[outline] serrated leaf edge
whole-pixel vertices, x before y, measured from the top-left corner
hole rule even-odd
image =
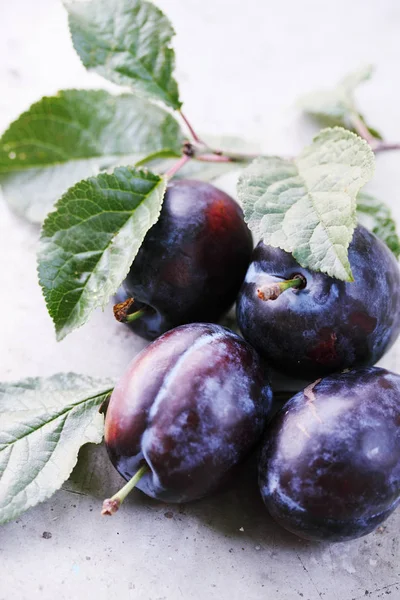
[[[311,148],[314,143],[319,141],[319,139],[332,132],[340,132],[353,139],[357,139],[357,142],[362,144],[367,152],[368,160],[366,160],[367,166],[372,169],[371,178],[361,177],[360,178],[362,182],[359,187],[356,193],[353,201],[354,207],[353,224],[351,228],[351,235],[348,244],[342,244],[342,246],[347,252],[357,224],[356,209],[357,194],[360,190],[372,177],[375,171],[375,159],[374,154],[369,144],[357,134],[342,127],[337,126],[332,128],[324,128],[313,138],[312,143],[305,147],[299,156],[300,159],[304,152]],[[354,279],[348,257],[345,265],[336,252],[336,250],[334,250],[340,264],[342,264],[344,270],[348,275],[348,281],[353,283]],[[318,213],[312,200],[312,196],[309,191],[308,194],[312,202],[315,212]],[[296,259],[302,267],[306,268],[308,266],[302,263],[296,256]],[[319,221],[323,227],[328,238],[329,239],[325,226],[321,220]],[[328,274],[327,270],[321,269],[321,272]],[[298,168],[299,175],[304,182],[304,180]],[[294,161],[297,167],[297,163],[296,159]],[[335,244],[331,246],[335,249]]]
[[[75,456],[71,457],[71,468],[61,483],[60,487],[56,489],[52,492],[50,491],[43,496],[39,501],[34,501],[28,502],[25,508],[21,511],[18,510],[14,511],[12,515],[4,519],[0,515],[0,525],[12,521],[31,508],[46,501],[58,491],[60,490],[64,482],[68,480],[78,460],[79,450],[87,443],[99,444],[102,440],[103,435],[100,435],[97,441],[92,440],[84,442],[78,449]],[[100,393],[96,394],[69,406],[69,408],[63,411],[53,419],[48,421],[39,427],[44,426],[56,419],[72,410],[83,403],[98,399],[97,403],[95,404],[100,406],[111,392],[113,388],[111,388]],[[83,438],[85,435],[88,428],[92,425],[90,423],[83,433]],[[17,443],[21,438],[17,438],[19,439],[12,443]],[[9,385],[18,385],[11,382]],[[17,493],[20,493],[25,490],[21,490]],[[26,437],[29,433],[22,437]],[[50,455],[49,460],[52,459]],[[32,483],[31,481],[28,485]]]
[[[29,116],[30,111],[44,101],[51,101],[58,98],[62,98],[65,94],[71,92],[108,93],[115,98],[124,98],[135,97],[135,94],[128,92],[122,92],[118,94],[111,94],[106,90],[99,88],[94,89],[76,88],[68,88],[57,91],[57,93],[51,96],[46,95],[34,102],[24,111],[17,116],[6,128],[0,136],[0,146],[4,143],[3,138],[8,134],[10,130],[19,120]],[[16,174],[38,169],[42,170],[48,168],[84,160],[100,159],[105,157],[105,155],[99,154],[90,156],[68,158],[68,160],[51,162],[35,165],[30,165],[23,167],[3,170],[0,165],[0,177],[12,174]],[[180,157],[173,149],[168,148],[164,148],[154,153],[159,155],[169,153],[174,157]],[[160,105],[152,101],[146,96],[139,96],[161,110]],[[173,113],[164,109],[165,113],[165,118],[162,124],[169,118],[174,118]],[[111,156],[120,157],[126,156],[126,153],[116,153]],[[139,160],[139,167],[141,162]]]
[[[369,144],[357,134],[339,126],[328,127],[321,130],[314,137],[311,143],[304,147],[299,157],[305,152],[312,147],[313,143],[317,142],[319,138],[333,131],[343,132],[347,136],[352,137],[360,141],[369,152],[369,159],[372,172],[371,177],[372,177],[375,171],[375,156]],[[352,233],[353,235],[357,223],[356,208],[357,194],[360,190],[370,179],[370,178],[363,178],[363,182],[360,186],[356,194],[354,201],[354,211]],[[282,248],[279,245],[268,242],[268,245],[275,248],[279,248],[290,253],[303,268],[310,268],[307,264],[303,262],[296,257],[293,251]],[[298,169],[296,162],[297,157],[288,160],[278,156],[269,156],[268,159],[278,159],[295,165],[298,171],[299,177],[304,181]],[[345,280],[350,282],[354,281],[349,261],[347,269],[338,256],[340,264],[343,266],[345,272],[348,273],[349,278]],[[238,189],[246,177],[244,172],[238,179]],[[251,222],[251,218],[244,213],[244,219],[247,225]],[[249,166],[249,167],[264,157],[260,156],[253,161]],[[342,245],[347,252],[352,236],[346,245]],[[318,272],[324,273],[331,277],[334,277],[322,269]]]
[[[172,72],[174,72],[176,67],[175,51],[171,43],[172,40],[176,34],[175,29],[166,15],[159,7],[146,0],[142,0],[142,2],[150,5],[162,15],[168,22],[171,32],[170,43],[164,47],[172,53],[171,62]],[[151,79],[162,92],[162,95],[168,97],[170,101],[167,105],[160,97],[159,100],[174,110],[179,111],[183,104],[179,99],[179,90],[176,81],[177,93],[177,101],[174,100],[163,88],[159,87],[157,80],[155,80],[152,73],[145,68],[139,59],[138,60],[149,75]],[[67,7],[68,4],[73,4],[78,0],[62,0],[64,7],[68,14],[68,29],[72,45],[82,65],[88,71],[93,70],[85,65],[78,51],[71,28],[71,17]],[[132,91],[139,96],[144,97],[155,104],[157,99],[153,98],[150,94],[146,94],[136,87],[134,78],[132,81]],[[110,81],[115,85],[119,85],[105,76],[98,74],[108,81]]]
[[[121,281],[110,294],[109,298],[105,299],[91,310],[89,314],[80,324],[72,329],[64,325],[60,328],[58,328],[52,311],[48,304],[45,292],[45,287],[42,282],[40,274],[40,263],[41,249],[39,248],[37,259],[37,273],[39,282],[48,312],[53,322],[55,329],[57,341],[61,341],[71,332],[81,327],[86,324],[95,308],[100,308],[104,309],[108,303],[109,299],[117,290],[119,286],[128,274],[131,265],[128,266]],[[55,203],[54,208],[47,216],[42,226],[40,240],[43,243],[47,237],[43,237],[43,231],[47,221],[57,210],[59,204],[66,195],[77,185],[84,181],[90,181],[93,177],[77,182],[77,183],[69,188],[61,198]],[[156,175],[159,179],[157,186],[163,184],[162,196],[165,197],[166,188],[168,182],[166,178]],[[157,214],[157,217],[143,236],[138,247],[138,252],[148,231],[157,221],[161,212],[163,202],[161,202],[160,208]],[[113,243],[116,236],[113,236],[109,243],[100,255],[96,265],[100,262],[104,254]],[[92,276],[92,272],[82,288],[80,296],[82,295],[86,287]],[[134,169],[136,172],[145,174],[149,172],[144,169]],[[156,186],[151,190],[150,194],[156,190]],[[73,312],[76,308],[77,304],[74,305]],[[131,216],[125,224],[130,220]],[[133,261],[137,253],[132,259]],[[144,199],[141,204],[146,200]]]

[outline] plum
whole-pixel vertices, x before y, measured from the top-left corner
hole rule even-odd
[[[169,183],[159,220],[148,232],[117,297],[118,302],[133,298],[128,304],[116,308],[116,317],[123,322],[129,321],[130,328],[144,338],[151,340],[170,329],[182,324],[194,322],[217,322],[234,303],[249,264],[253,246],[251,234],[244,221],[241,208],[232,198],[209,183],[189,180],[182,180]]]
[[[259,482],[261,494],[269,512],[282,526],[301,537],[312,540],[344,541],[368,534],[387,518],[400,502],[400,376],[380,368],[366,367],[318,380],[293,397],[277,414],[267,428],[259,465]]]
[[[118,471],[126,480],[130,480],[141,469],[137,487],[149,496],[168,502],[185,502],[197,499],[211,492],[229,477],[236,464],[243,460],[260,438],[272,403],[272,394],[264,364],[250,345],[228,329],[214,324],[189,324],[171,330],[152,343],[135,358],[113,391],[106,414],[105,429],[105,442],[110,459]],[[114,510],[106,500],[105,515]]]
[[[349,258],[355,282],[343,282],[325,275],[300,267],[291,254],[260,242],[254,250],[252,261],[239,295],[237,305],[237,319],[242,334],[271,365],[289,375],[311,379],[348,368],[374,365],[396,340],[400,330],[400,271],[394,256],[378,238],[363,227],[358,225],[349,248]]]

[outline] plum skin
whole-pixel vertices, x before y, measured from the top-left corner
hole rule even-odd
[[[267,429],[259,464],[259,482],[261,494],[269,512],[279,524],[302,538],[319,541],[343,541],[357,538],[370,533],[392,513],[400,502],[400,376],[380,368],[366,367],[318,380],[293,397],[274,418]]]
[[[132,362],[113,391],[107,411],[105,425],[105,442],[111,462],[123,477],[128,481],[145,462],[150,468],[137,485],[146,495],[168,502],[186,502],[197,499],[211,492],[227,480],[237,464],[244,459],[259,440],[272,404],[272,394],[264,364],[252,347],[241,338],[229,330],[215,324],[189,324],[171,330],[146,347]]]
[[[237,305],[237,319],[242,334],[271,365],[289,375],[311,379],[349,368],[374,365],[391,346],[400,332],[400,272],[396,259],[387,247],[378,238],[363,227],[358,225],[349,248],[349,259],[355,282],[343,282],[301,267],[291,254],[260,242],[254,250],[252,261],[239,295]],[[308,283],[303,290],[289,289],[275,300],[264,301],[258,298],[257,289],[262,285],[290,278],[297,273],[303,275]]]
[[[191,180],[180,180],[169,184],[164,200],[159,220],[148,232],[118,295],[118,302],[132,296],[136,300],[132,310],[146,306],[150,307],[147,313],[128,326],[135,332],[146,339],[152,340],[170,329],[182,324],[194,322],[217,322],[234,303],[249,264],[253,245],[251,234],[243,218],[242,210],[232,198],[209,183]]]

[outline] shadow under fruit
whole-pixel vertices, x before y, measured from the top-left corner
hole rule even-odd
[[[260,439],[272,405],[272,393],[264,365],[253,348],[233,332],[220,326],[211,324],[192,324],[179,327],[166,333],[151,344],[134,359],[112,393],[105,420],[105,443],[112,463],[123,477],[129,481],[141,470],[136,486],[149,496],[168,502],[186,502],[206,496],[226,481],[240,462],[246,457]]]

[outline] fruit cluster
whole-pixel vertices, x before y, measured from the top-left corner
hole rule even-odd
[[[292,255],[259,242],[252,255],[252,240],[236,201],[209,184],[184,180],[170,184],[159,221],[149,232],[119,293],[115,315],[143,337],[155,340],[131,364],[112,393],[106,415],[105,440],[111,462],[128,482],[121,491],[104,503],[103,514],[113,514],[134,484],[149,496],[168,502],[186,502],[200,498],[227,482],[241,461],[262,441],[259,462],[259,487],[268,511],[282,526],[304,538],[319,540],[346,540],[367,534],[388,517],[400,501],[400,376],[373,366],[396,339],[400,330],[400,275],[397,262],[387,247],[363,227],[357,226],[348,253],[355,282],[343,282],[301,267]],[[315,381],[292,398],[277,413],[268,376],[269,365],[289,375]],[[216,323],[236,300],[237,320],[244,339]]]

